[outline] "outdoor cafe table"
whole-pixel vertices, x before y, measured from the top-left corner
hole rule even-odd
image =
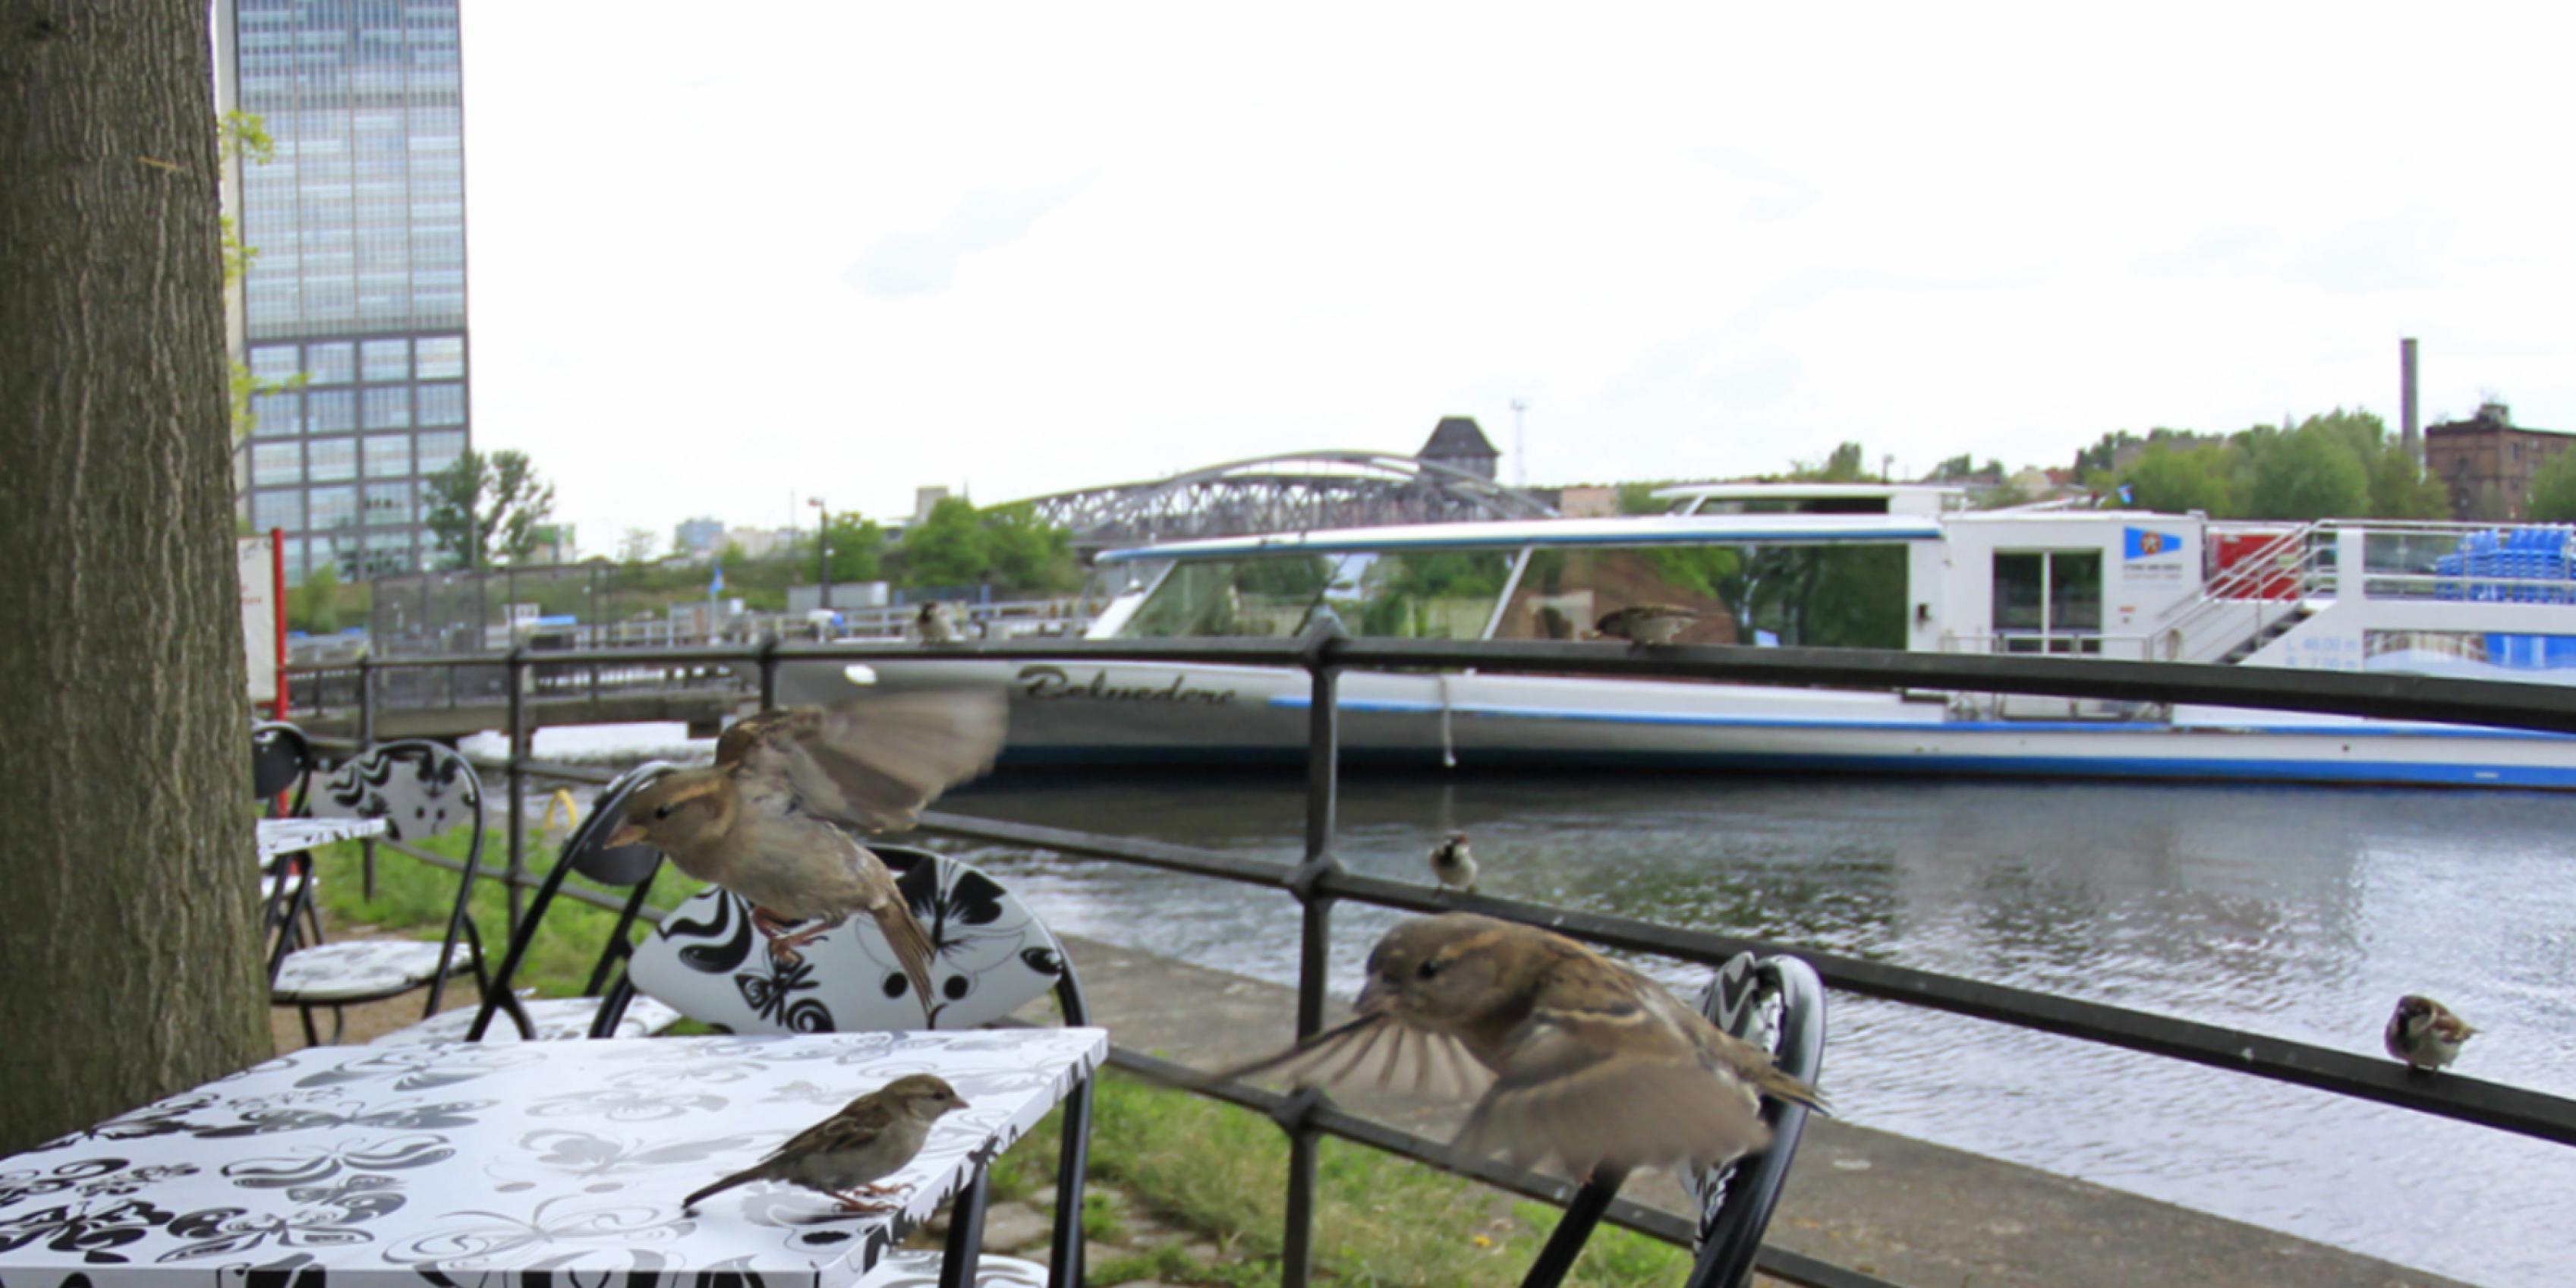
[[[1105,1029],[1019,1029],[311,1048],[287,1054],[0,1161],[0,1283],[9,1288],[160,1288],[203,1285],[531,1288],[569,1283],[823,1285],[852,1283],[995,1155],[1037,1123],[1108,1050]],[[915,1071],[944,1076],[970,1106],[941,1118],[918,1158],[882,1183],[906,1189],[886,1215],[841,1215],[830,1198],[785,1184],[759,1183],[721,1193],[684,1216],[683,1196],[750,1163],[859,1094]]]
[[[300,852],[329,842],[385,835],[388,826],[382,818],[284,818],[256,820],[256,838],[259,862],[263,865],[280,856]]]

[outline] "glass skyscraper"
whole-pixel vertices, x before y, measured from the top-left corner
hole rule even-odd
[[[255,530],[284,529],[288,580],[329,565],[344,581],[418,570],[432,557],[423,478],[450,465],[469,443],[464,191],[458,0],[216,0],[218,106],[258,116],[275,145],[270,161],[242,161],[230,176],[240,236],[257,253],[233,300],[233,334],[260,390],[251,397],[255,423],[244,452],[245,516]]]

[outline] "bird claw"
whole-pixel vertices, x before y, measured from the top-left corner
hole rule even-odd
[[[833,1196],[840,1212],[851,1214],[882,1214],[898,1210],[899,1205],[886,1202],[873,1202],[861,1195],[893,1193],[883,1186],[866,1186]]]

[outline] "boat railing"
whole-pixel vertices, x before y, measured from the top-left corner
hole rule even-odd
[[[1304,857],[1283,863],[1171,843],[940,814],[925,815],[924,829],[952,837],[1286,892],[1298,906],[1297,1029],[1302,1039],[1323,1027],[1335,905],[1344,901],[1418,913],[1470,911],[1544,925],[1593,944],[1714,967],[1742,952],[1795,954],[1814,967],[1832,990],[2004,1024],[2375,1103],[2576,1148],[2576,1100],[2450,1072],[2427,1078],[2378,1056],[1819,949],[1353,874],[1336,857],[1341,732],[1338,681],[1347,670],[1446,670],[1694,679],[1765,685],[2010,693],[2134,703],[2185,703],[2506,728],[2576,736],[2576,687],[2430,676],[2224,667],[2087,657],[1728,646],[1634,647],[1593,642],[1354,639],[1323,629],[1296,639],[1075,640],[922,646],[913,655],[943,661],[1069,660],[1295,667],[1310,679]],[[774,637],[753,648],[533,651],[359,661],[360,730],[373,730],[377,681],[424,668],[491,667],[507,673],[509,757],[493,767],[508,783],[506,869],[486,872],[508,890],[507,913],[514,931],[536,879],[526,864],[531,779],[605,783],[611,771],[536,760],[532,753],[538,707],[526,700],[536,666],[655,664],[756,669],[763,706],[775,705],[779,668],[793,662],[882,660],[883,650],[845,644],[788,644]],[[1459,1166],[1445,1142],[1341,1110],[1312,1091],[1287,1095],[1205,1074],[1143,1052],[1115,1047],[1111,1062],[1128,1071],[1271,1115],[1289,1136],[1280,1279],[1291,1288],[1311,1281],[1318,1144],[1327,1135],[1430,1164]],[[1870,1271],[1766,1244],[1756,1265],[1772,1278],[1815,1288],[1894,1288]],[[1561,1205],[1575,1193],[1571,1184],[1492,1161],[1462,1167],[1478,1181]],[[1687,1247],[1695,1223],[1669,1212],[1620,1200],[1606,1214],[1610,1221]],[[395,841],[380,844],[452,869],[457,862]]]

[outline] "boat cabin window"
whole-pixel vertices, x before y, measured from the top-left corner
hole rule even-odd
[[[1701,617],[1676,640],[1687,645],[1747,643],[1902,649],[1906,643],[1907,550],[1898,544],[1721,545],[1535,549],[1494,633],[1497,639],[1590,639],[1601,617],[1622,607],[1664,603],[1700,611]]]
[[[1999,651],[2019,653],[2100,653],[2102,554],[2097,548],[2083,550],[1996,552],[1992,557],[1992,623]]]
[[[1480,639],[1509,577],[1513,552],[1489,550],[1302,555],[1288,554],[1183,561],[1176,566],[1119,632],[1120,638],[1216,637],[1295,637],[1319,617],[1330,615],[1352,636],[1384,638]]]

